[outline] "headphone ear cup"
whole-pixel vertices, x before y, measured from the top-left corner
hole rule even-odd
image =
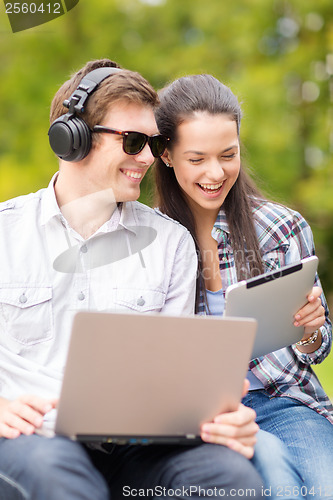
[[[91,130],[83,119],[76,117],[72,119],[74,125],[76,126],[77,131],[75,136],[75,140],[80,142],[77,148],[76,146],[76,142],[74,142],[74,149],[73,154],[68,161],[79,161],[85,158],[89,154],[91,147]]]
[[[78,117],[74,116],[68,117],[68,115],[64,115],[53,122],[48,131],[50,145],[55,154],[64,161],[75,162],[80,161],[88,155],[91,147],[91,132],[85,121]]]

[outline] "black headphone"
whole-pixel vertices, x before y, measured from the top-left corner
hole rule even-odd
[[[57,119],[52,123],[48,131],[50,146],[57,156],[63,160],[71,162],[76,162],[81,160],[87,156],[91,148],[91,130],[85,121],[76,114],[84,112],[84,107],[88,98],[97,88],[100,83],[109,76],[122,70],[120,68],[110,67],[102,67],[94,70],[85,75],[76,89],[70,97],[63,102],[63,105],[68,108],[68,112]]]

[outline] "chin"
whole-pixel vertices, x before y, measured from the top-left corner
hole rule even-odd
[[[140,196],[140,190],[139,190],[134,193],[128,193],[121,195],[123,196],[116,197],[117,202],[124,202],[137,201]]]

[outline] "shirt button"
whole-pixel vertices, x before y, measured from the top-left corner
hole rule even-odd
[[[88,249],[86,245],[84,244],[81,248],[81,252],[83,253],[87,253]]]
[[[138,306],[143,306],[145,303],[145,301],[142,296],[138,298],[137,303]]]
[[[227,257],[225,256],[223,256],[221,260],[223,261],[221,262],[227,262]]]
[[[78,300],[83,301],[85,298],[85,296],[83,292],[80,292],[78,295]]]
[[[28,299],[27,298],[24,293],[19,297],[19,302],[22,304],[26,303]]]

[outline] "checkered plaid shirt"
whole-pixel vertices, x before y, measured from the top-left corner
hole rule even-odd
[[[321,363],[329,353],[332,340],[332,326],[328,317],[329,313],[325,297],[322,293],[321,300],[325,308],[326,320],[325,324],[322,328],[322,344],[315,352],[308,354],[301,353],[294,345],[256,359],[251,360],[249,367],[253,373],[262,383],[265,389],[273,396],[283,396],[297,399],[327,418],[333,423],[333,407],[312,369],[311,364]],[[264,264],[265,270],[270,271],[315,254],[312,232],[308,224],[300,214],[292,210],[274,203],[263,201],[253,210],[255,225]],[[211,234],[218,243],[218,249],[223,291],[224,295],[227,287],[237,281],[233,249],[231,245],[228,226],[224,212],[221,208]],[[203,291],[200,292],[199,314],[207,314]],[[318,275],[314,284],[320,286]]]

